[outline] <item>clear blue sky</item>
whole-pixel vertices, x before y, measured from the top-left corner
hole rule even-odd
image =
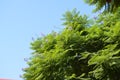
[[[21,74],[23,74],[23,72],[21,69],[27,66],[25,60],[24,62],[24,58],[28,58],[31,56],[32,50],[30,50],[30,42],[32,41],[32,37],[36,38],[42,35],[41,34],[41,33],[46,34],[50,33],[52,30],[57,31],[64,27],[61,26],[62,22],[60,19],[61,18],[63,13],[68,10],[73,10],[71,9],[76,8],[83,14],[91,15],[91,14],[93,7],[91,7],[84,3],[83,0],[0,0],[0,56],[0,78],[9,78],[19,80],[23,80],[18,76]],[[56,28],[57,27],[59,28]]]

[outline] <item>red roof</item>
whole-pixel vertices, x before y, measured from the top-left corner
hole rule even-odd
[[[13,80],[11,79],[10,79],[0,78],[0,80]]]

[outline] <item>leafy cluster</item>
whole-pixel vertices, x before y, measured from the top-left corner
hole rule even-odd
[[[105,7],[104,12],[116,12],[119,7],[120,7],[120,1],[118,0],[84,0],[87,4],[91,5],[95,5],[96,8],[92,11],[95,12],[96,12],[102,9],[104,8],[102,7]]]
[[[91,25],[86,15],[82,16],[75,9],[71,12],[69,11],[65,13],[64,18],[62,18],[66,21],[62,24],[66,26],[60,33],[53,32],[44,37],[39,38],[31,43],[32,47],[30,48],[34,50],[32,56],[28,62],[29,67],[24,69],[23,79],[27,80],[120,80],[120,75],[119,77],[120,71],[120,21],[119,23],[120,18],[118,17],[119,13],[119,11],[114,14],[107,14],[103,16],[101,14],[94,24]],[[106,19],[110,19],[109,21]]]

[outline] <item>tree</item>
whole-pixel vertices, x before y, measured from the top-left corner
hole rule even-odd
[[[120,31],[119,24],[120,26],[119,10],[115,12],[115,14],[110,13],[105,15],[103,14],[99,15],[98,18],[94,24],[91,24],[89,19],[88,19],[86,15],[82,16],[81,16],[79,12],[77,12],[75,8],[73,11],[68,11],[65,13],[63,18],[64,22],[63,25],[66,27],[60,32],[53,32],[43,37],[41,37],[37,39],[31,43],[31,49],[34,50],[30,59],[27,63],[29,65],[26,69],[25,67],[23,77],[26,80],[120,80],[120,75],[119,77],[120,71]]]
[[[63,31],[59,33],[53,32],[50,34],[42,38],[39,38],[31,44],[34,51],[33,56],[28,63],[29,65],[29,67],[24,69],[25,73],[26,72],[23,76],[25,80],[61,80],[68,79],[66,80],[73,79],[78,79],[76,78],[84,73],[85,75],[83,76],[87,76],[88,73],[90,69],[88,66],[88,60],[90,57],[89,53],[84,49],[81,48],[84,48],[83,45],[85,42],[82,35],[86,35],[87,33],[88,32],[84,31],[85,29],[84,25],[87,25],[87,20],[86,16],[80,16],[76,10],[71,11],[73,12],[67,11],[64,17],[65,20],[64,25],[68,26],[63,30]],[[86,54],[86,56],[80,59],[81,56],[83,56],[82,53]],[[71,18],[71,21],[68,20]]]
[[[105,11],[109,12],[113,12],[117,11],[117,10],[120,5],[120,1],[118,0],[83,0],[90,5],[95,5],[96,7],[94,10],[94,12],[98,12],[96,11],[103,9],[101,8],[105,7],[105,10],[103,11],[107,12]]]

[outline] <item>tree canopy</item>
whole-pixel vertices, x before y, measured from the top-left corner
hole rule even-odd
[[[94,12],[96,12],[100,10],[104,7],[105,7],[104,11],[107,12],[115,12],[120,6],[120,1],[118,0],[84,0],[87,4],[91,5],[95,5],[96,7],[94,10]]]
[[[23,79],[28,80],[120,80],[120,75],[119,77],[120,71],[120,27],[119,29],[120,21],[120,14],[119,10],[114,13],[102,14],[100,14],[96,20],[90,19],[85,15],[82,16],[75,8],[73,11],[67,11],[63,16],[64,23],[62,24],[66,27],[60,32],[54,32],[54,31],[47,35],[43,37],[38,38],[34,41],[31,44],[31,49],[35,51],[32,54],[32,56],[27,63],[29,65],[28,67],[24,69]],[[93,22],[92,24],[90,23]]]

